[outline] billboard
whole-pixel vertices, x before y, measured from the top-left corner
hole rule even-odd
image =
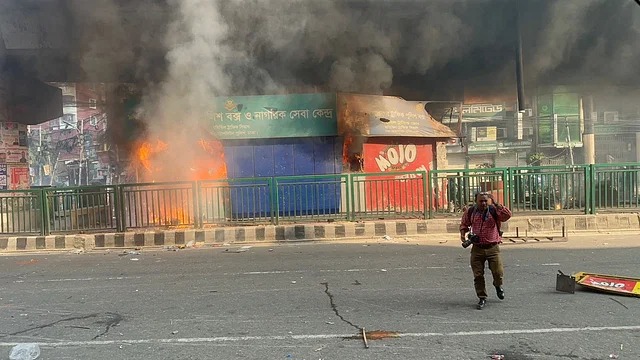
[[[337,135],[336,107],[336,94],[320,93],[318,94],[305,94],[221,97],[213,99],[210,115],[207,120],[207,128],[220,139],[244,139],[306,137],[333,136]]]

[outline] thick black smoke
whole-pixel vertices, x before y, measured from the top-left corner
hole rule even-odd
[[[42,36],[33,31],[38,47],[69,47],[68,56],[83,67],[85,80],[136,81],[154,88],[179,74],[170,72],[188,64],[198,64],[191,72],[216,80],[197,90],[228,94],[255,94],[312,90],[337,90],[402,95],[406,93],[432,97],[464,84],[494,85],[512,82],[517,19],[522,30],[526,81],[530,87],[552,83],[589,85],[612,84],[637,84],[640,77],[636,64],[640,54],[640,7],[631,0],[248,0],[46,0],[15,0],[2,3],[4,34],[45,23]],[[45,34],[53,29],[64,34],[56,37]],[[210,65],[219,70],[209,72]],[[7,43],[7,49],[17,46]]]
[[[531,92],[538,86],[562,84],[593,88],[609,85],[631,85],[637,88],[640,78],[637,65],[640,58],[640,7],[632,0],[358,0],[147,0],[135,1],[113,0],[74,0],[65,2],[72,19],[74,52],[80,54],[83,67],[89,78],[106,74],[114,79],[130,79],[143,85],[144,98],[142,112],[146,115],[151,132],[181,131],[169,125],[180,119],[182,124],[206,116],[208,98],[225,95],[272,94],[311,91],[345,91],[393,95],[419,100],[460,100],[464,89],[472,89],[481,94],[506,93],[515,94],[515,53],[517,26],[521,27],[524,58],[525,91]]]

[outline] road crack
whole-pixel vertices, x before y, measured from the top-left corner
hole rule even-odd
[[[104,330],[100,333],[92,338],[93,341],[105,335],[114,327],[118,325],[125,318],[117,313],[108,312],[103,314],[97,313],[81,316],[76,316],[62,319],[41,325],[35,326],[22,330],[7,334],[0,334],[0,338],[19,335],[33,331],[52,327],[59,324],[73,321],[97,318],[96,324],[104,326]],[[91,328],[87,326],[75,325],[67,325],[66,328],[72,328],[90,330]]]
[[[329,298],[331,307],[336,316],[346,323],[358,330],[362,330],[362,327],[359,326],[344,318],[339,312],[334,300],[334,296],[330,291],[328,282],[325,282],[320,284],[325,286],[325,292]]]
[[[59,320],[54,322],[33,327],[23,330],[5,335],[0,336],[1,337],[13,336],[22,334],[35,330],[42,329],[54,326],[59,323],[77,320],[83,320],[96,317],[99,315],[97,314],[91,314],[89,315],[72,317]]]
[[[99,324],[106,325],[104,331],[93,338],[93,340],[95,340],[107,334],[111,328],[117,326],[124,318],[120,315],[116,313],[113,313],[109,312],[105,314],[109,317],[104,321],[99,321],[95,323]]]

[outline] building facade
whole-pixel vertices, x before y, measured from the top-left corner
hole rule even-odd
[[[58,83],[54,84],[62,90],[63,110],[63,116],[47,122],[29,127],[31,165],[31,184],[38,186],[72,186],[94,184],[107,184],[109,180],[109,160],[105,153],[105,133],[107,125],[107,118],[105,110],[106,96],[104,84],[72,83]]]

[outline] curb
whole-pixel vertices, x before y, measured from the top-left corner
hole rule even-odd
[[[453,235],[459,233],[459,218],[442,219],[381,221],[336,223],[325,223],[222,227],[202,229],[175,229],[140,232],[56,235],[46,236],[20,236],[0,238],[0,252],[61,250],[80,249],[85,250],[115,248],[134,248],[152,246],[185,246],[190,243],[218,244],[274,242],[326,241],[391,236],[427,236],[432,237]],[[509,222],[503,223],[504,244],[551,242],[567,241],[567,233],[598,233],[614,231],[640,231],[640,217],[634,213],[629,214],[572,215],[556,216],[514,216]]]

